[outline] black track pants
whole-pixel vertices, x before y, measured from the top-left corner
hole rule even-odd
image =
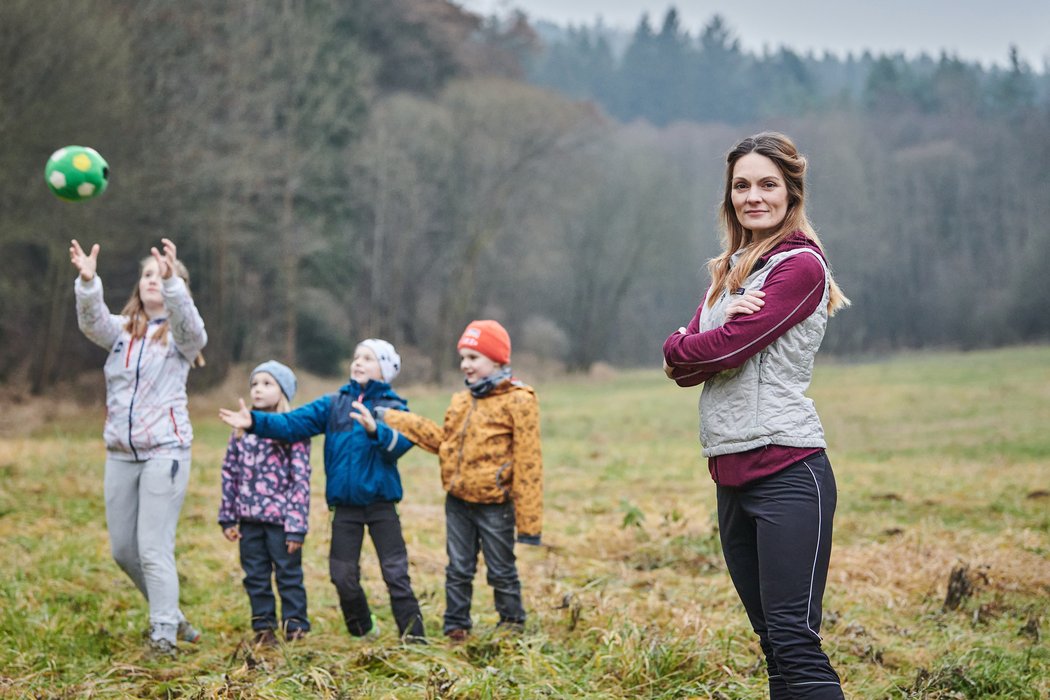
[[[720,534],[726,564],[767,660],[771,700],[827,700],[843,698],[839,678],[821,648],[819,632],[832,537],[832,524],[837,495],[833,472],[824,452],[820,452],[782,471],[741,487],[717,487]]]
[[[362,636],[372,629],[371,612],[365,592],[360,583],[360,556],[366,526],[373,542],[380,565],[381,573],[388,590],[392,611],[401,637],[421,638],[425,636],[419,604],[411,586],[408,555],[395,503],[380,502],[364,506],[336,506],[333,521],[329,563],[331,579],[337,590],[347,630],[354,636]]]

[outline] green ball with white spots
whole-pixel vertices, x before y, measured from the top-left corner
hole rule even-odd
[[[109,169],[107,162],[99,153],[90,147],[74,146],[67,146],[56,151],[49,159],[45,168],[45,179],[53,194],[61,198],[70,201],[83,201],[97,196],[103,193],[108,185]]]

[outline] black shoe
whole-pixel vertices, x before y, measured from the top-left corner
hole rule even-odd
[[[275,647],[278,643],[277,637],[272,629],[256,630],[252,643],[253,646],[268,647]]]
[[[462,643],[466,642],[471,632],[467,629],[458,628],[460,629],[452,629],[445,632],[445,636],[453,643]]]
[[[525,629],[525,625],[524,621],[500,620],[496,626],[496,630],[500,632],[518,634],[524,633]]]

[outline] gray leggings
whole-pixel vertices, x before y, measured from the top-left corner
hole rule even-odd
[[[104,487],[107,525],[114,559],[149,602],[151,638],[175,641],[179,622],[185,619],[179,609],[179,585],[174,556],[176,526],[189,479],[190,461],[162,458],[136,462],[106,457]]]

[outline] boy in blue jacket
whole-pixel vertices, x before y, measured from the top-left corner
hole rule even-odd
[[[402,435],[372,416],[378,410],[407,410],[407,403],[389,386],[400,370],[400,357],[391,343],[378,339],[365,339],[356,348],[351,366],[350,381],[336,393],[327,395],[288,413],[249,411],[241,399],[239,412],[220,408],[220,418],[229,425],[268,438],[294,442],[323,433],[327,504],[334,512],[329,562],[331,579],[336,587],[347,630],[355,637],[377,637],[378,629],[360,581],[360,554],[366,525],[376,550],[401,638],[421,640],[425,637],[420,608],[410,582],[407,551],[396,506],[404,495],[396,460],[414,444]]]

